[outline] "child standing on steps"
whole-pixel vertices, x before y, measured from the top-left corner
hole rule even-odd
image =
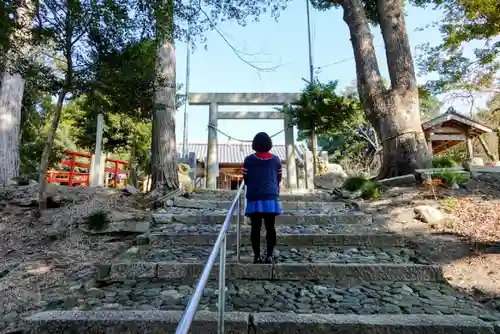
[[[281,209],[278,201],[279,193],[279,188],[282,177],[282,170],[280,158],[268,152],[272,149],[272,139],[264,132],[260,132],[253,138],[252,147],[255,153],[246,157],[243,166],[243,177],[247,188],[246,192],[247,206],[245,214],[251,221],[251,241],[254,254],[254,263],[273,263],[273,254],[276,243],[275,217],[281,213]],[[263,220],[266,230],[266,237],[267,251],[265,259],[262,260],[260,252],[260,236]]]

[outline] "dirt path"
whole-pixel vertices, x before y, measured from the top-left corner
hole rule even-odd
[[[43,307],[40,296],[48,292],[56,294],[65,292],[92,281],[96,270],[95,263],[110,259],[129,247],[134,237],[120,238],[106,236],[88,235],[77,227],[90,212],[105,209],[120,216],[134,217],[138,212],[133,199],[119,192],[86,188],[69,188],[61,187],[51,189],[60,197],[63,204],[60,208],[51,209],[40,219],[33,218],[33,209],[28,205],[36,193],[36,186],[0,189],[0,306],[0,334],[17,327],[20,316],[32,313]]]
[[[473,180],[468,182],[465,189],[454,191],[442,188],[432,189],[420,187],[396,189],[391,189],[382,200],[365,204],[364,209],[376,214],[378,219],[383,219],[395,232],[405,233],[413,242],[414,248],[431,261],[442,265],[447,280],[454,287],[474,295],[478,300],[495,308],[500,311],[500,252],[500,190],[493,186],[489,177],[482,180]],[[438,208],[452,218],[441,224],[426,224],[415,219],[414,208],[420,205],[426,205]]]

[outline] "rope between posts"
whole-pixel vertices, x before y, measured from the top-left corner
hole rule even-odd
[[[253,141],[251,140],[242,140],[229,135],[226,133],[220,130],[215,126],[209,123],[208,128],[211,128],[216,131],[225,136],[230,140],[234,140],[243,143],[250,143]],[[282,133],[288,129],[293,127],[293,125],[288,125],[287,127],[280,131],[270,136],[270,138],[272,138]]]

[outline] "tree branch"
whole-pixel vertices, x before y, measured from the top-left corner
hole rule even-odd
[[[246,64],[260,72],[269,72],[274,71],[282,65],[278,65],[273,67],[266,68],[257,66],[249,61],[243,58],[242,55],[248,55],[246,53],[236,49],[216,26],[211,20],[209,16],[203,9],[200,3],[199,11],[205,16],[211,27],[211,28],[215,30],[216,32],[224,41],[231,49],[236,56],[242,61]]]

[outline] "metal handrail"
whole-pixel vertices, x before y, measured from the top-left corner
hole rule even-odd
[[[212,251],[204,268],[195,290],[185,310],[176,330],[176,334],[187,334],[189,330],[205,288],[211,271],[215,263],[215,260],[220,250],[219,280],[218,323],[218,334],[224,333],[225,298],[225,274],[227,239],[227,234],[232,216],[236,208],[237,212],[237,261],[239,261],[240,236],[240,226],[241,193],[244,188],[244,182],[242,182],[239,188],[236,196],[233,200]]]

